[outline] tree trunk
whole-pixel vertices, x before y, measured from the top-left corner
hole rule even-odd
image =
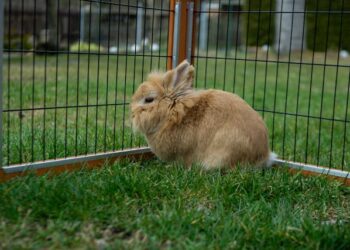
[[[278,12],[276,15],[275,50],[279,53],[284,54],[289,53],[293,51],[298,51],[303,50],[306,46],[305,39],[306,41],[305,16],[304,12],[305,8],[305,0],[276,0],[276,11]]]
[[[59,32],[57,20],[57,10],[58,6],[57,4],[57,0],[47,0],[47,3],[48,27],[47,42],[49,47],[50,45],[50,48],[57,49],[58,49],[58,43],[57,38],[59,38]]]

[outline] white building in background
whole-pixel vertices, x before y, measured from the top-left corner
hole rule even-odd
[[[199,47],[201,50],[205,50],[213,44],[219,43],[219,47],[225,47],[230,48],[241,45],[242,41],[242,30],[243,22],[241,19],[241,11],[245,3],[245,0],[223,0],[219,1],[202,1],[200,5],[199,28]],[[217,30],[218,22],[220,27]]]

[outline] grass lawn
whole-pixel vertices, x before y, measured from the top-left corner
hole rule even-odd
[[[167,58],[140,54],[127,56],[105,55],[88,55],[66,54],[47,56],[10,54],[6,57],[4,65],[4,106],[5,112],[3,117],[4,141],[4,165],[105,151],[145,145],[142,137],[132,135],[129,114],[129,101],[133,92],[151,70],[158,69],[165,70]],[[247,54],[243,51],[225,53],[221,51],[209,51],[208,54],[199,53],[195,60],[197,71],[195,86],[199,88],[217,88],[236,93],[242,97],[263,115],[269,129],[271,146],[281,157],[285,159],[338,168],[350,169],[350,155],[349,146],[350,140],[349,117],[349,59],[337,60],[337,54],[329,52],[326,58],[323,53],[303,53],[301,59],[299,54],[279,58],[271,52],[268,57],[269,63],[266,63],[267,53],[249,49]],[[202,56],[209,56],[208,61]]]
[[[134,163],[125,161],[101,169],[68,173],[51,178],[47,176],[36,177],[31,176],[15,179],[0,185],[0,249],[18,249],[22,248],[39,249],[75,248],[80,249],[108,248],[113,249],[160,249],[164,248],[181,249],[223,249],[227,248],[242,249],[348,249],[350,244],[350,188],[343,186],[337,182],[317,177],[307,178],[300,175],[292,175],[282,169],[248,171],[243,169],[236,169],[223,174],[217,171],[202,174],[197,168],[188,171],[178,166],[171,166],[152,159],[152,161]]]

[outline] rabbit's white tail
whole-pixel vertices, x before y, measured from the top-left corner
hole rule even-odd
[[[272,152],[270,152],[269,157],[265,163],[265,167],[269,167],[268,168],[272,166],[275,163],[278,156],[276,153]]]

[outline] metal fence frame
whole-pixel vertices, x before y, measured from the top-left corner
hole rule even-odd
[[[3,81],[3,43],[4,31],[3,33],[4,25],[4,1],[2,0],[0,0],[0,167],[2,167],[2,147],[3,143],[2,128],[2,117],[3,109],[2,111],[3,99],[3,91],[2,87]]]
[[[187,58],[189,60],[194,61],[194,52],[196,40],[195,38],[196,28],[196,15],[199,14],[194,12],[200,1],[174,0],[170,0],[169,26],[168,43],[168,69],[175,67],[178,63]],[[0,177],[7,175],[14,176],[28,170],[35,170],[39,173],[55,170],[72,169],[85,164],[92,166],[101,166],[107,161],[112,161],[124,157],[151,157],[152,153],[148,147],[140,147],[142,148],[125,149],[111,152],[99,153],[59,159],[5,166],[0,169]],[[344,183],[350,185],[350,172],[307,164],[292,162],[279,159],[276,164],[290,167],[291,169],[301,170],[306,174],[323,174],[338,179],[340,178]],[[0,149],[2,148],[2,102],[2,70],[0,72]],[[3,48],[3,19],[4,15],[0,15],[0,47]],[[4,11],[4,1],[0,0],[0,14]],[[2,69],[2,49],[0,52],[0,68]],[[0,162],[2,162],[2,151],[0,151]]]
[[[4,178],[6,179],[5,175],[10,176],[14,176],[22,173],[29,170],[34,170],[38,173],[43,173],[49,171],[60,171],[61,168],[68,169],[75,168],[76,166],[89,165],[87,166],[99,167],[107,162],[111,162],[117,159],[128,157],[135,158],[148,158],[153,155],[148,147],[141,147],[139,148],[133,148],[125,150],[119,150],[115,151],[91,154],[71,157],[41,161],[16,164],[5,166],[0,167],[0,179]],[[0,104],[0,159],[2,164],[2,121],[2,116],[3,112],[2,107],[3,102],[2,101],[2,70],[1,70],[0,78],[0,91],[1,95]],[[1,47],[0,62],[0,68],[2,69],[2,59],[3,45],[3,35],[2,33],[4,25],[3,19],[4,15],[0,15],[0,43]],[[0,2],[0,12],[4,14],[4,1],[2,0]],[[138,4],[137,9],[137,14],[140,7]],[[95,1],[90,1],[89,0],[90,4]],[[151,10],[153,8],[146,8]],[[108,4],[106,1],[104,4]],[[124,4],[119,4],[120,6]]]
[[[50,172],[60,172],[63,170],[68,170],[83,166],[94,167],[99,167],[103,165],[125,157],[139,159],[154,157],[149,147],[141,147],[137,148],[130,148],[107,152],[98,153],[76,156],[24,163],[8,165],[9,166],[0,166],[0,181],[11,178],[15,176],[20,175],[28,171],[34,171],[39,174]],[[182,5],[182,13],[181,10],[181,4],[175,3],[175,0],[170,0],[169,19],[168,51],[167,69],[177,66],[172,61],[179,58],[179,53],[180,49],[178,45],[180,37],[184,35],[185,30],[181,33],[179,25],[186,25],[186,22],[180,21],[180,15],[186,12],[186,5]],[[2,71],[1,71],[0,78],[0,142],[0,163],[2,163],[2,116],[3,112],[2,107]],[[0,15],[0,47],[3,48],[3,37],[2,33],[4,25],[3,19],[4,15]],[[129,12],[129,7],[136,7],[138,14],[141,5],[135,6],[120,3],[117,5],[127,7]],[[4,14],[3,0],[0,0],[0,12]],[[1,48],[0,61],[0,65],[2,70],[2,54],[3,50]],[[153,11],[157,8],[147,7],[149,8],[143,7],[146,10]],[[89,3],[94,2],[100,2],[94,0],[88,0]],[[108,2],[100,1],[104,4],[108,4]],[[79,0],[80,3],[85,0]],[[110,5],[114,3],[111,2]]]

